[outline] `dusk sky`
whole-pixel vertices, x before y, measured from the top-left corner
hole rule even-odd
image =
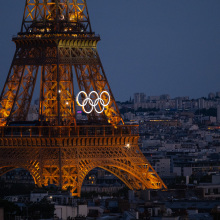
[[[111,0],[87,0],[90,17],[93,30],[101,36],[101,41],[98,45],[98,49],[107,77],[116,100],[124,101],[130,98],[136,92],[143,92],[147,95],[152,95],[169,94],[173,97],[182,96],[190,96],[190,98],[198,98],[206,95],[210,92],[220,91],[220,0]],[[0,42],[0,74],[1,78],[0,83],[0,90],[2,90],[15,50],[15,46],[11,39],[20,30],[25,2],[25,0],[8,0],[2,2],[0,10],[0,25],[1,29]],[[35,92],[34,96],[35,100],[39,96]],[[39,79],[36,86],[39,90]]]

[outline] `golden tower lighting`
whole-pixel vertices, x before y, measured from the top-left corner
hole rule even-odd
[[[131,189],[162,189],[167,187],[163,182],[141,152],[138,146],[138,125],[129,126],[124,124],[108,82],[97,50],[97,44],[101,38],[92,31],[86,1],[82,0],[26,0],[21,30],[13,40],[16,45],[16,50],[0,99],[0,176],[15,168],[23,168],[29,171],[33,177],[35,182],[39,187],[50,184],[55,184],[64,189],[70,189],[73,195],[80,196],[83,181],[89,171],[97,167],[107,170],[119,178]],[[80,90],[89,95],[93,90],[98,94],[102,94],[102,101],[96,102],[97,97],[92,94],[90,103],[96,103],[98,111],[93,111],[88,115],[88,125],[81,125],[76,121],[75,100],[73,81],[74,73],[76,76],[77,82]],[[32,98],[37,76],[41,78],[40,90],[39,123],[31,126],[22,126],[18,123],[26,120]],[[103,103],[108,103],[103,111],[99,114]],[[90,108],[85,105],[85,109]]]

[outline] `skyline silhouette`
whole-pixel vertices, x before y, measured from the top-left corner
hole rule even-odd
[[[183,1],[176,1],[172,0],[162,1],[139,0],[136,4],[130,0],[113,1],[93,0],[88,0],[87,2],[93,31],[101,35],[101,41],[98,45],[98,50],[110,85],[116,100],[122,101],[127,100],[136,92],[145,92],[147,96],[152,95],[169,94],[173,97],[180,96],[190,96],[190,98],[198,98],[206,95],[210,92],[215,92],[220,91],[220,87],[219,83],[220,79],[220,27],[219,23],[220,17],[220,2],[216,0],[209,1],[205,0]],[[1,47],[0,54],[1,58],[0,65],[1,76],[0,87],[1,92],[5,82],[15,50],[15,45],[11,41],[12,35],[16,35],[20,31],[25,1],[17,1],[9,0],[3,3],[1,8],[0,23],[2,30],[0,37]],[[39,74],[33,99],[37,99],[39,87]],[[76,78],[74,75],[74,80],[76,84]]]

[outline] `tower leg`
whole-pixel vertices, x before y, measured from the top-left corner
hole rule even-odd
[[[0,126],[7,125],[5,124],[9,122],[14,120],[19,121],[25,121],[28,113],[36,81],[38,70],[38,66],[20,65],[12,65],[7,78],[1,95],[0,102]]]
[[[46,121],[52,125],[71,125],[71,124],[75,125],[76,122],[75,119],[74,92],[73,83],[73,76],[72,69],[70,65],[45,65],[42,69],[42,76],[40,102],[40,109],[39,113],[42,121]]]
[[[119,124],[121,122],[123,123],[119,110],[117,106],[113,95],[109,85],[100,60],[97,57],[97,64],[85,65],[75,65],[75,70],[77,77],[78,84],[81,91],[85,91],[88,95],[91,91],[95,91],[99,94],[104,91],[107,91],[111,97],[109,105],[105,108],[104,115],[102,113],[101,116],[93,115],[94,119],[95,118],[101,117],[98,119],[112,124],[115,125]],[[108,97],[105,93],[101,98],[106,102],[104,103],[108,103]],[[89,116],[91,121],[91,113]],[[96,50],[97,56],[98,54]]]

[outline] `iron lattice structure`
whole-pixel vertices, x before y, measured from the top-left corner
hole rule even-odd
[[[15,168],[24,168],[30,172],[38,186],[55,184],[65,189],[69,188],[74,195],[80,196],[81,187],[84,179],[90,170],[99,167],[111,172],[125,183],[131,189],[159,189],[166,188],[163,182],[140,151],[138,147],[138,126],[125,126],[122,119],[109,85],[97,51],[97,44],[100,38],[92,31],[86,1],[82,0],[26,0],[25,9],[21,29],[17,36],[12,39],[16,45],[16,50],[0,99],[0,176]],[[88,115],[88,126],[79,126],[76,121],[73,73],[75,73],[80,90],[88,94],[92,91],[98,92],[107,91],[112,99],[102,114],[98,114],[94,111]],[[11,126],[11,122],[26,121],[38,73],[41,73],[39,116],[40,126],[29,127]],[[102,96],[104,101],[108,100],[107,94]],[[91,97],[94,101],[96,97]]]

